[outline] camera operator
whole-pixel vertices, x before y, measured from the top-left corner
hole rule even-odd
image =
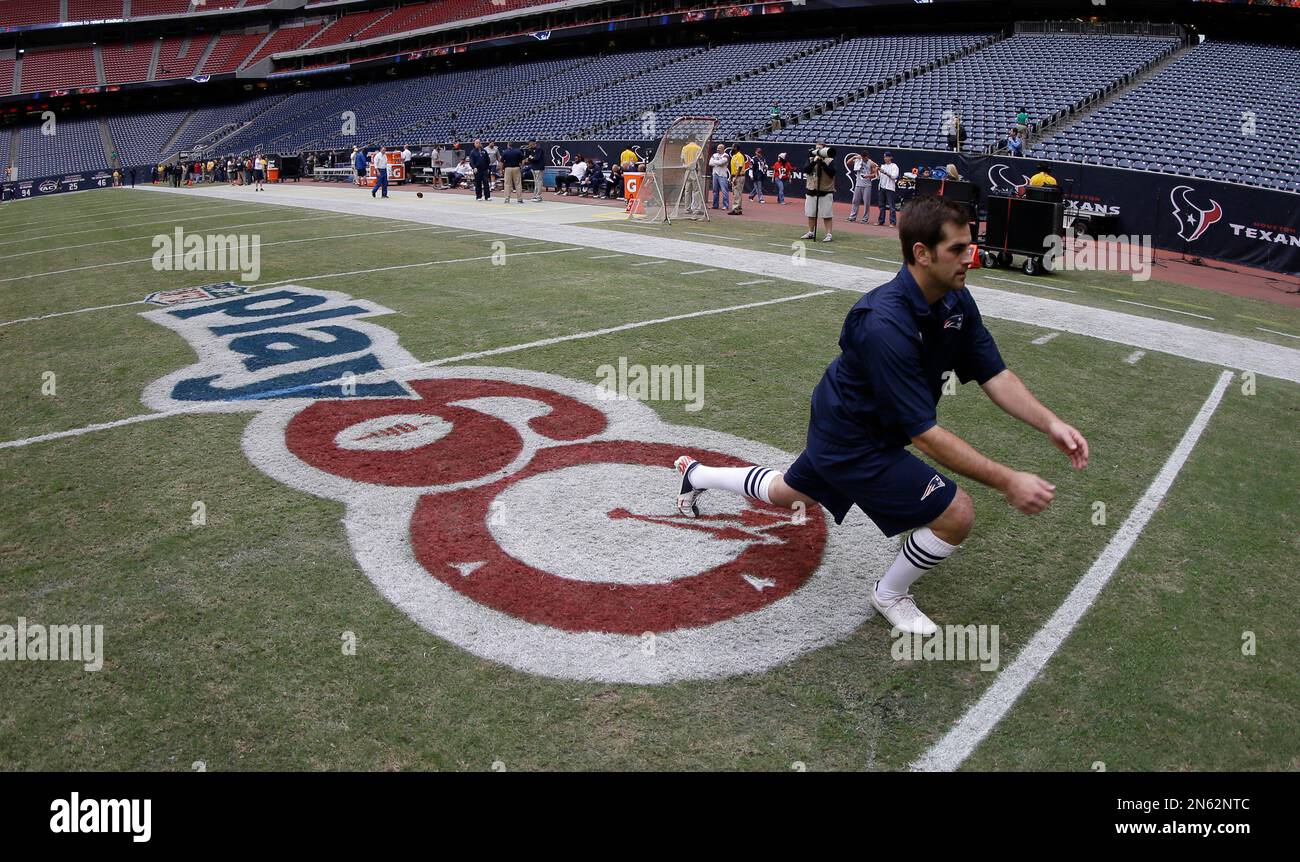
[[[816,234],[816,218],[822,217],[826,232],[822,242],[832,242],[833,200],[835,181],[835,148],[827,147],[824,141],[818,141],[809,154],[809,161],[804,168],[807,187],[805,195],[805,214],[808,220],[808,231],[800,239],[814,239]]]

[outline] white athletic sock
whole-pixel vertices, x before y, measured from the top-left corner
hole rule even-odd
[[[956,550],[958,546],[950,544],[939,538],[927,526],[916,530],[905,540],[897,558],[875,587],[877,598],[883,601],[892,601],[909,592],[911,585],[923,574],[941,562]]]
[[[769,490],[772,481],[781,474],[774,470],[758,466],[733,468],[708,467],[697,462],[690,469],[686,478],[694,489],[709,489],[724,490],[741,494],[770,503]]]

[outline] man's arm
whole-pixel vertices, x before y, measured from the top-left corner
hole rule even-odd
[[[1088,443],[1081,433],[1061,420],[1031,393],[1020,378],[1009,369],[1005,369],[981,385],[990,399],[1009,415],[1029,425],[1049,437],[1055,446],[1067,455],[1075,469],[1082,469],[1087,466],[1089,450]]]
[[[1002,493],[1008,504],[1027,514],[1034,514],[1043,510],[1054,498],[1054,486],[1034,474],[1014,470],[982,454],[961,438],[935,424],[924,432],[912,438],[913,445],[926,456],[955,472],[986,485]]]

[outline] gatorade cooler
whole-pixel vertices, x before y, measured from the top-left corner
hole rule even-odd
[[[626,200],[625,212],[632,212],[636,205],[638,195],[643,188],[648,189],[645,173],[628,171],[624,175],[624,192]]]

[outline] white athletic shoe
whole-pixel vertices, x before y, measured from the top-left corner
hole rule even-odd
[[[813,239],[815,236],[814,232],[810,231],[802,235],[799,239]]]
[[[928,636],[933,635],[937,630],[936,624],[917,607],[912,594],[906,594],[890,602],[882,602],[876,597],[875,585],[873,585],[870,600],[873,607],[894,627],[903,632]]]
[[[674,465],[681,477],[676,503],[678,512],[687,517],[694,518],[699,516],[699,510],[697,504],[699,497],[704,493],[704,489],[696,489],[692,486],[687,477],[691,467],[697,463],[691,456],[682,455],[677,458]]]
[[[822,240],[824,242],[831,242],[833,239],[833,234],[827,233]]]

